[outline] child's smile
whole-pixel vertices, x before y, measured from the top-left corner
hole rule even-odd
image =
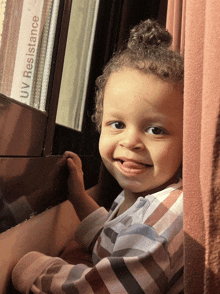
[[[122,158],[118,159],[118,166],[121,171],[126,175],[126,174],[131,176],[133,175],[137,175],[144,172],[149,168],[153,166],[148,164],[147,164],[143,162],[137,160],[120,157]]]
[[[172,179],[180,166],[182,159],[182,137],[183,103],[182,95],[178,90],[174,89],[172,84],[163,81],[155,76],[144,73],[134,69],[126,68],[112,74],[109,79],[106,86],[104,95],[103,116],[102,126],[99,147],[101,156],[109,172],[113,175],[125,192],[135,195],[146,194],[153,190],[158,189]]]

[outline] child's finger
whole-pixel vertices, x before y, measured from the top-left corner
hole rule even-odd
[[[64,154],[65,158],[68,159],[68,158],[72,159],[76,166],[78,166],[81,170],[82,166],[81,160],[78,155],[72,152],[68,151],[67,150]]]
[[[79,161],[77,163],[71,158],[67,158],[67,164],[70,171],[70,173],[74,174],[75,176],[75,174],[81,172],[82,174],[81,163],[80,158]]]
[[[57,161],[56,166],[60,167],[64,165],[66,162],[66,158],[61,158]]]
[[[58,173],[62,167],[66,164],[66,158],[60,158],[56,163],[53,168],[53,169],[50,173],[50,175],[54,175],[58,174]]]
[[[67,164],[70,171],[71,173],[71,171],[75,171],[76,170],[76,166],[71,158],[67,158]]]
[[[65,151],[63,155],[64,158],[69,158],[67,157],[74,158],[77,156],[77,155],[71,151]]]

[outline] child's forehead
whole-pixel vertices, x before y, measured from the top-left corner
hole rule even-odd
[[[177,91],[177,87],[170,81],[165,81],[155,75],[151,73],[145,72],[139,69],[126,67],[119,70],[111,73],[107,81],[105,88],[104,95],[110,91],[111,94],[118,93],[126,91],[132,91],[141,92],[145,95],[157,95],[161,90],[164,93],[169,93],[176,89]]]
[[[114,107],[127,107],[125,106],[135,107],[138,105],[152,109],[152,110],[157,109],[170,107],[172,109],[178,108],[182,108],[183,104],[183,95],[172,83],[166,82],[160,79],[152,74],[147,74],[135,69],[126,68],[111,74],[105,88],[104,97],[104,106],[109,108]]]

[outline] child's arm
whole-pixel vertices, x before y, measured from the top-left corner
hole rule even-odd
[[[29,293],[30,290],[34,293],[77,293],[79,294],[92,293],[98,294],[103,293],[152,293],[156,294],[164,293],[174,287],[176,287],[173,293],[178,293],[182,290],[183,282],[181,279],[183,275],[183,254],[181,246],[178,252],[178,256],[169,254],[167,250],[167,246],[165,238],[157,234],[153,228],[142,224],[135,224],[120,233],[115,244],[113,253],[109,257],[104,257],[92,267],[87,266],[84,264],[70,265],[60,258],[47,256],[36,252],[32,252],[24,256],[18,263],[14,269],[12,275],[13,284],[17,289],[23,293]],[[106,255],[106,251],[103,251],[102,255]],[[176,252],[172,248],[171,252]]]
[[[69,193],[69,200],[72,204],[80,220],[82,220],[91,213],[99,208],[99,206],[90,196],[86,191],[84,185],[82,166],[80,158],[74,153],[67,150],[64,154],[65,159],[66,157],[68,167],[70,173],[68,181]]]
[[[183,288],[183,229],[182,206],[182,192],[178,191],[177,195],[173,193],[171,199],[179,198],[175,203],[175,208],[167,210],[161,209],[162,216],[166,215],[166,221],[161,222],[161,218],[158,219],[158,208],[146,219],[143,219],[144,223],[137,223],[135,222],[128,227],[118,231],[107,226],[99,236],[93,251],[93,258],[95,258],[95,264],[91,267],[81,263],[76,265],[68,264],[63,260],[59,258],[50,257],[40,253],[33,252],[26,255],[18,262],[13,271],[12,276],[12,280],[15,287],[23,293],[29,293],[30,290],[34,293],[76,293],[80,294],[91,293],[99,294],[104,293],[180,293]],[[107,215],[107,211],[103,208],[99,208],[87,217],[80,225],[75,235],[77,242],[81,241],[81,245],[86,249],[89,248],[99,229],[105,222]]]

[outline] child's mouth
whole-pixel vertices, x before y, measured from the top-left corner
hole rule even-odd
[[[130,173],[139,173],[143,172],[147,168],[151,167],[153,165],[149,165],[141,162],[131,160],[127,160],[119,159],[118,162],[118,164],[120,168],[123,172]]]

